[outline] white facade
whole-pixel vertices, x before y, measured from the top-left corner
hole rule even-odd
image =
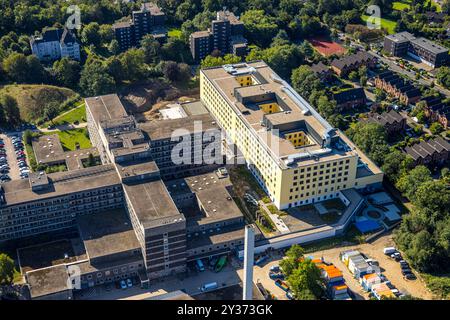
[[[37,56],[39,60],[44,61],[50,61],[57,60],[61,58],[66,57],[76,60],[80,60],[80,46],[73,35],[67,31],[59,30],[50,30],[45,32],[42,36],[34,37],[32,38],[30,43],[33,54]]]

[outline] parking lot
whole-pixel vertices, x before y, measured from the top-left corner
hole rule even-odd
[[[23,145],[20,136],[0,134],[0,181],[4,182],[11,180],[16,180],[28,177],[29,170]]]
[[[77,294],[74,299],[93,300],[141,300],[146,299],[166,293],[178,290],[183,290],[188,294],[192,296],[202,294],[201,288],[205,283],[218,282],[218,289],[221,289],[237,285],[242,281],[240,275],[236,269],[239,268],[236,261],[230,259],[226,266],[221,271],[217,273],[207,268],[204,272],[195,272],[190,264],[189,268],[190,270],[187,277],[181,276],[168,278],[150,282],[150,287],[146,289],[141,288],[139,284],[136,284],[131,287],[125,289],[121,289],[120,285],[99,286],[89,289],[83,290],[82,295]]]
[[[386,235],[381,237],[372,243],[366,243],[358,245],[344,245],[340,247],[308,253],[307,256],[312,256],[315,258],[322,258],[326,261],[332,263],[343,272],[344,279],[347,285],[354,295],[354,299],[358,300],[369,299],[369,293],[364,291],[358,280],[354,278],[348,269],[339,257],[340,252],[351,250],[357,250],[369,257],[378,261],[382,272],[386,277],[400,292],[424,299],[433,299],[431,292],[426,287],[425,283],[415,271],[413,271],[418,278],[415,280],[406,280],[402,274],[400,264],[383,253],[383,248],[388,247],[395,246],[391,235]],[[279,264],[280,258],[274,257],[274,259],[261,267],[255,266],[254,273],[254,281],[258,281],[278,299],[286,299],[285,292],[275,285],[274,281],[268,277],[270,267]]]

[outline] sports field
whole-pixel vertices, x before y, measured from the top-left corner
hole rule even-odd
[[[344,54],[346,51],[346,49],[337,43],[325,38],[314,38],[312,39],[308,39],[308,40],[314,48],[316,50],[322,55],[325,56],[329,56],[333,54],[340,55]]]

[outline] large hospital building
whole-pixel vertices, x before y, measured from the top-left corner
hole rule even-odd
[[[279,78],[267,64],[261,61],[205,69],[200,72],[200,90],[201,100],[228,135],[227,142],[241,152],[254,176],[280,210],[333,198],[339,196],[339,191],[352,188],[360,189],[378,185],[382,182],[383,172],[369,159],[340,131],[332,127],[285,81]]]

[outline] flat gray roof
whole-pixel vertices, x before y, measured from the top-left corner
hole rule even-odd
[[[134,184],[129,184],[125,183],[123,184],[125,191],[138,218],[141,224],[145,226],[150,226],[156,224],[160,224],[161,219],[174,222],[174,218],[178,221],[185,219],[178,210],[169,194],[164,184],[161,180],[156,180],[158,181],[142,182]]]
[[[27,281],[30,286],[31,297],[34,298],[43,296],[68,290],[67,281],[69,277],[65,264],[51,267],[28,272],[26,273]]]
[[[428,39],[421,37],[420,38],[416,38],[411,40],[411,43],[418,45],[435,54],[443,53],[447,52],[448,54],[449,49],[442,46]]]
[[[106,95],[95,97],[86,98],[85,101],[88,112],[90,111],[96,123],[102,121],[122,118],[129,117],[124,107],[117,94],[109,94],[111,95]]]
[[[28,180],[13,180],[3,184],[5,194],[6,206],[18,204],[23,204],[32,201],[37,201],[60,196],[65,196],[73,193],[105,187],[109,186],[120,185],[121,181],[115,169],[114,165],[111,164],[70,171],[48,174],[49,184],[47,188],[37,191],[32,191]]]
[[[128,162],[124,164],[122,164],[116,163],[117,170],[119,174],[122,179],[125,178],[134,176],[139,175],[147,174],[156,173],[160,170],[154,161],[150,161],[146,160],[148,161],[132,162]]]
[[[174,133],[175,130],[180,129],[186,130],[193,134],[197,129],[194,122],[198,121],[199,125],[201,122],[201,131],[212,129],[219,129],[215,121],[209,113],[204,114],[200,114],[194,115],[182,118],[174,119],[163,119],[150,121],[145,123],[139,124],[139,128],[143,131],[147,133],[151,140],[170,139]]]
[[[197,214],[187,219],[188,224],[207,224],[228,219],[243,217],[242,213],[232,198],[228,190],[227,189],[232,187],[231,181],[227,178],[219,179],[215,172],[211,172],[211,173],[188,177],[187,178],[167,181],[166,184],[170,194],[174,196],[190,193],[194,193],[205,212],[205,214]]]
[[[126,214],[124,209],[116,209],[90,215],[81,215],[77,218],[80,235],[84,243],[88,255],[90,259],[138,249],[140,249],[140,245],[130,222]]]

